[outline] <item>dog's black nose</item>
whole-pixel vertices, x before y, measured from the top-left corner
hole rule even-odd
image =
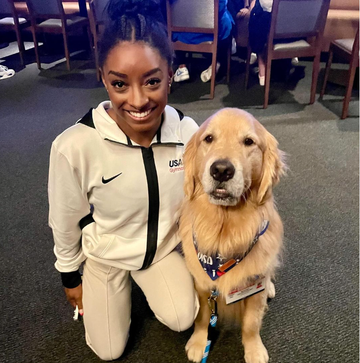
[[[214,179],[220,182],[228,181],[229,179],[233,178],[233,177],[235,173],[235,169],[233,165],[230,161],[225,159],[215,161],[211,166],[210,169],[210,174],[213,178]]]

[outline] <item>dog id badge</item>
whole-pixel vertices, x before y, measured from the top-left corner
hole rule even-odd
[[[265,288],[265,277],[263,276],[256,276],[255,278],[255,282],[253,282],[249,285],[241,287],[236,288],[232,291],[226,296],[226,304],[230,304],[241,300],[245,298],[260,292],[264,290]]]

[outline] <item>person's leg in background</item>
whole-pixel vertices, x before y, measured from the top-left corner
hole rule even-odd
[[[270,29],[271,17],[271,13],[263,10],[260,4],[259,0],[256,0],[255,4],[251,10],[249,22],[249,44],[252,52],[256,53],[259,67],[259,84],[264,87],[265,79],[265,56],[264,52],[267,41],[268,35]]]
[[[83,297],[84,321],[86,337],[86,341],[90,348],[103,360],[111,360],[119,358],[122,354],[126,346],[128,338],[131,319],[131,285],[128,271],[122,270],[87,259],[84,266],[83,283]]]
[[[155,263],[145,270],[132,271],[131,276],[145,294],[150,307],[158,320],[174,331],[183,331],[191,327],[197,315],[199,307],[198,297],[195,291],[192,277],[186,267],[184,259],[178,252],[174,251],[161,260]]]
[[[266,70],[265,55],[262,53],[258,53],[257,56],[258,63],[259,69],[259,82],[260,86],[264,86],[265,84],[265,74]]]

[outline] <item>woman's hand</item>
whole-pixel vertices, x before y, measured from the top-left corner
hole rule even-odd
[[[244,8],[242,9],[238,12],[236,17],[239,18],[245,17],[245,16],[249,14],[250,10],[248,8]]]
[[[73,307],[75,309],[77,304],[78,307],[80,311],[81,310],[83,309],[82,300],[82,284],[81,284],[74,288],[68,288],[64,287],[66,297],[69,302]]]

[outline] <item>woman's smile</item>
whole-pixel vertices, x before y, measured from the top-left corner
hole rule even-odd
[[[126,111],[130,116],[131,117],[135,120],[143,121],[148,119],[150,115],[156,107],[149,109],[145,111],[140,112],[138,111],[132,111],[126,110]]]

